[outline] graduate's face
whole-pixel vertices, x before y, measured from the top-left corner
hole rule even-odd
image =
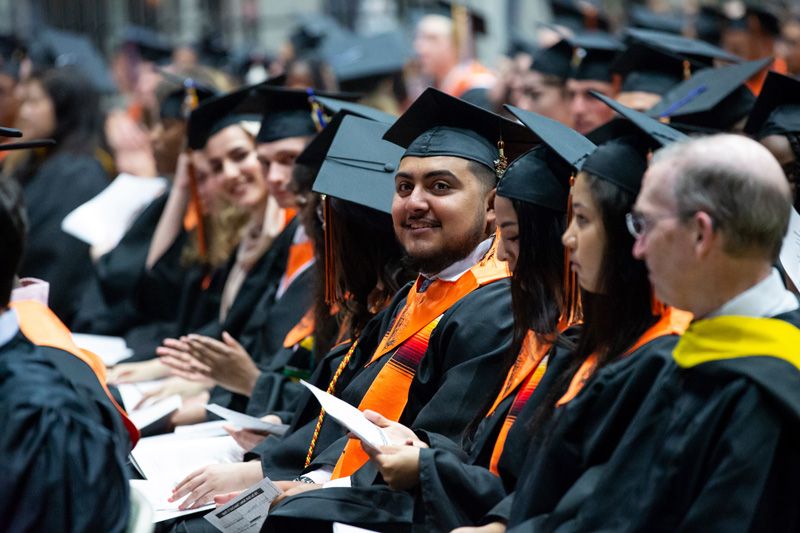
[[[511,200],[505,197],[497,196],[495,199],[495,208],[497,228],[499,229],[500,239],[497,251],[498,259],[507,262],[509,268],[512,272],[516,269],[517,260],[519,256],[519,234],[518,217]]]
[[[429,157],[408,157],[402,158],[395,180],[395,193],[392,206],[392,215],[395,232],[400,243],[417,268],[422,272],[433,274],[468,255],[475,247],[493,231],[495,219],[494,202],[494,189],[490,189],[471,171],[467,159],[443,156]]]
[[[186,124],[183,120],[177,119],[162,119],[157,122],[150,132],[150,139],[156,163],[156,169],[160,175],[164,176],[173,174],[176,168],[177,160],[183,146],[186,133]]]
[[[20,92],[22,100],[18,117],[18,126],[23,132],[25,138],[47,138],[55,132],[56,128],[55,108],[52,100],[39,81],[33,80],[23,85]]]
[[[775,134],[764,137],[759,142],[768,149],[782,167],[790,186],[795,208],[800,207],[800,197],[798,194],[798,180],[800,177],[800,164],[797,160],[787,136]]]
[[[581,80],[569,79],[566,84],[567,96],[572,125],[575,130],[584,135],[611,120],[615,112],[600,100],[590,96],[589,91],[593,90],[610,97],[616,96],[612,83],[596,80]]]
[[[686,288],[691,286],[690,277],[699,270],[692,262],[693,254],[693,237],[677,216],[677,203],[673,192],[674,178],[668,167],[675,162],[666,161],[657,163],[650,167],[644,175],[641,189],[632,211],[644,220],[644,230],[634,243],[633,256],[645,261],[656,298],[668,304],[683,309],[691,309],[684,297],[692,292]]]
[[[573,216],[566,231],[562,237],[562,243],[570,252],[571,270],[576,273],[579,284],[584,290],[594,293],[600,292],[600,275],[606,244],[606,233],[602,218],[602,213],[595,199],[585,174],[579,172],[572,190],[572,200]]]
[[[211,174],[211,179],[217,179],[221,183],[222,189],[232,203],[249,211],[256,211],[264,208],[267,195],[267,189],[255,149],[253,140],[240,125],[231,125],[210,137],[204,150]]]
[[[200,202],[204,215],[213,214],[218,208],[220,203],[221,181],[215,178],[211,172],[207,159],[202,151],[193,151],[191,155],[191,160],[194,170]]]
[[[554,77],[549,77],[539,72],[533,71],[528,71],[520,74],[519,81],[511,90],[509,98],[512,104],[523,109],[534,112],[553,119],[570,126],[572,121],[565,86]]]
[[[307,137],[290,137],[267,143],[259,143],[257,149],[258,155],[270,192],[281,208],[292,208],[297,206],[297,197],[289,186],[292,179],[292,174],[297,156],[301,153],[307,143]]]

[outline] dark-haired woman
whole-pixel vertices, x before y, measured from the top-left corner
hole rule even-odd
[[[4,173],[16,179],[22,185],[29,218],[28,242],[20,271],[21,276],[40,278],[50,283],[49,305],[68,326],[74,317],[92,272],[89,245],[61,231],[61,223],[67,214],[99,193],[108,183],[108,176],[98,159],[100,123],[99,96],[85,77],[75,69],[64,67],[35,75],[22,85],[22,100],[17,123],[27,138],[53,138],[57,144],[53,147],[9,156],[4,163]]]
[[[550,388],[541,404],[534,406],[530,418],[535,426],[532,442],[514,494],[502,502],[485,517],[487,531],[505,531],[505,525],[548,531],[556,529],[591,492],[591,486],[657,375],[670,361],[672,348],[690,320],[686,314],[654,304],[645,265],[632,257],[633,238],[627,230],[626,215],[632,208],[647,162],[643,150],[624,140],[614,140],[599,147],[587,159],[572,188],[573,217],[562,239],[571,256],[571,266],[581,287],[584,323],[575,351]]]

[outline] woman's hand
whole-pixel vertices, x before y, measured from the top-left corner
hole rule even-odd
[[[260,462],[256,461],[241,463],[209,465],[193,472],[176,485],[170,498],[171,503],[186,497],[179,507],[180,510],[190,509],[200,507],[214,501],[214,496],[243,490],[264,479]]]
[[[495,522],[479,527],[463,527],[455,529],[450,533],[505,533],[506,529],[507,529],[505,524],[501,522]]]
[[[260,371],[247,351],[227,332],[223,332],[221,341],[205,336],[193,334],[188,335],[185,339],[190,354],[199,365],[195,367],[204,369],[207,376],[226,389],[249,397],[260,375]]]
[[[118,364],[109,369],[107,375],[107,382],[111,384],[133,383],[137,382],[154,380],[163,378],[169,376],[169,368],[162,364],[159,359],[153,359],[148,361]]]

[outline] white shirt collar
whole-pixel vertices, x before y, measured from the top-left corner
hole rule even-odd
[[[440,279],[444,281],[452,282],[458,279],[469,270],[483,258],[490,248],[493,242],[494,237],[492,236],[481,242],[467,257],[452,264],[435,275],[420,274],[424,277],[432,281],[436,279]]]
[[[729,315],[756,317],[772,317],[798,309],[800,305],[796,296],[785,287],[779,271],[773,267],[771,274],[763,280],[731,299],[715,311],[708,314],[706,318]]]
[[[8,309],[10,310],[0,313],[0,347],[4,346],[14,338],[19,330],[17,315],[13,309]]]

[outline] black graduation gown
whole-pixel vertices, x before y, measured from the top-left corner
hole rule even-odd
[[[630,531],[796,531],[800,525],[800,511],[794,501],[800,476],[800,370],[781,359],[755,356],[710,362],[683,370],[669,357],[664,361],[646,396],[641,398],[629,426],[608,453],[607,459],[588,466],[545,507],[535,505],[536,498],[548,492],[537,479],[526,478],[526,490],[518,489],[509,523],[511,531],[595,531],[599,530]],[[796,325],[800,322],[800,312],[795,311],[780,317]],[[605,440],[599,432],[584,440],[584,446]],[[530,470],[533,477],[543,469]]]
[[[136,218],[117,246],[99,258],[94,266],[94,275],[81,303],[81,307],[73,325],[73,330],[104,335],[122,336],[133,327],[153,321],[149,317],[137,311],[135,304],[134,293],[142,276],[152,237],[167,201],[167,194],[163,194],[151,202]]]
[[[105,403],[93,400],[93,392],[64,377],[44,352],[19,334],[0,350],[0,491],[0,531],[106,531],[121,532],[126,530],[130,508],[128,483],[125,473],[123,448],[119,433],[110,428],[108,422],[120,419]],[[60,353],[60,358],[75,358],[71,354]]]
[[[23,260],[19,270],[20,275],[42,279],[50,283],[49,306],[66,325],[70,326],[80,304],[84,292],[89,283],[93,269],[89,251],[89,245],[61,231],[61,224],[66,215],[101,192],[108,184],[108,179],[100,163],[89,155],[66,153],[55,153],[44,161],[31,177],[22,181],[28,216],[28,236]]]
[[[406,406],[398,421],[404,425],[439,434],[452,441],[457,441],[470,422],[477,416],[506,376],[502,363],[511,343],[513,320],[511,316],[511,299],[508,279],[502,279],[479,288],[462,298],[447,310],[431,335],[429,345],[411,384]],[[312,517],[329,521],[333,515],[324,512],[320,517],[319,510],[326,509],[321,502],[330,501],[333,494],[327,489],[315,497],[314,493],[286,499],[271,514],[267,525],[277,530],[287,527],[308,527],[312,525],[299,521]],[[353,405],[357,405],[389,357],[385,356],[359,372],[339,396]],[[348,438],[343,436],[318,455],[308,470],[335,465]],[[378,472],[367,463],[357,477],[360,484],[368,485],[375,481]],[[389,310],[393,317],[406,301],[402,298]],[[348,504],[353,503],[346,489],[343,495]],[[356,525],[363,522],[357,517],[347,521]],[[330,505],[331,510],[344,507],[337,507],[335,497]],[[387,498],[405,500],[407,496],[391,496]],[[358,506],[368,514],[367,505]],[[336,423],[328,420],[327,425]]]

